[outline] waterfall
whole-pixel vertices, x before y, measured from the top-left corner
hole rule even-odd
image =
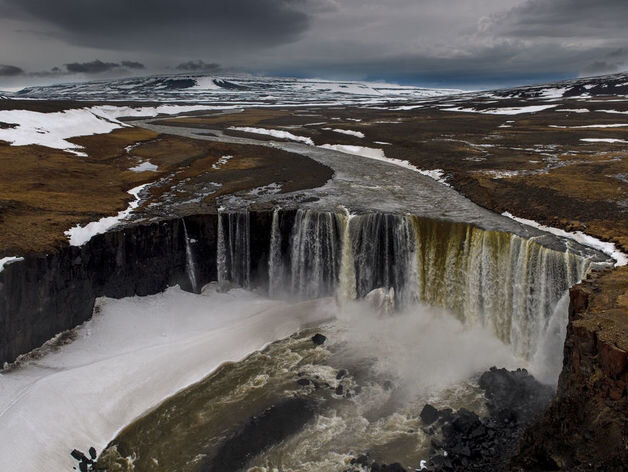
[[[186,270],[188,278],[194,293],[199,293],[197,282],[196,273],[196,267],[195,263],[190,239],[185,221],[185,219],[182,219],[183,226],[185,239],[186,253]]]
[[[364,297],[374,289],[382,288],[394,294],[394,304],[401,307],[420,302],[447,308],[469,326],[481,325],[491,329],[500,340],[511,345],[514,353],[522,358],[531,359],[541,346],[559,301],[567,289],[585,276],[590,266],[589,260],[575,254],[547,248],[530,239],[525,239],[513,234],[486,230],[467,224],[400,215],[379,213],[358,215],[299,209],[294,216],[291,231],[287,231],[292,218],[283,219],[281,210],[275,209],[267,232],[268,262],[268,292],[271,296],[285,295],[308,298],[336,295],[340,301]],[[250,234],[248,213],[220,214],[218,236],[218,266],[219,282],[231,281],[245,287],[250,286]]]
[[[282,260],[282,239],[280,225],[280,216],[281,214],[279,208],[275,208],[273,212],[271,231],[271,235],[269,255],[269,282],[268,293],[270,297],[276,297],[284,291],[284,268]]]
[[[248,212],[241,212],[237,213],[219,213],[218,218],[217,262],[218,284],[220,288],[225,288],[228,282],[232,282],[244,288],[249,288],[250,284],[250,220]]]
[[[413,218],[418,242],[417,246],[419,299],[424,302],[444,307],[454,312],[467,324],[487,326],[503,341],[512,345],[513,351],[521,357],[529,359],[538,349],[549,320],[565,291],[584,277],[590,266],[589,261],[572,253],[553,250],[543,246],[530,239],[525,239],[513,234],[484,230],[471,226],[424,219]]]
[[[321,212],[310,210],[298,210],[296,216],[291,239],[291,288],[294,293],[307,298],[312,298],[326,296],[334,294],[337,286],[340,266],[340,226],[336,214],[329,212]]]
[[[337,298],[341,304],[349,300],[353,300],[357,297],[356,284],[356,276],[351,237],[349,229],[351,222],[354,217],[345,209],[344,213],[341,215],[343,240],[342,241],[341,267],[339,277],[339,284]]]
[[[418,301],[417,278],[417,260],[416,256],[417,240],[412,218],[402,216],[376,213],[356,217],[351,219],[348,229],[348,234],[354,269],[357,296],[361,298],[373,290],[381,287],[386,288],[394,288],[396,301],[403,305]]]

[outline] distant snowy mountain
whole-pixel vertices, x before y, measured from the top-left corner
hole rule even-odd
[[[164,75],[148,77],[78,83],[70,83],[47,86],[28,87],[14,94],[14,98],[113,101],[169,101],[204,103],[241,102],[249,104],[256,102],[263,104],[292,104],[379,103],[392,100],[411,100],[460,93],[460,90],[442,89],[433,89],[389,84],[352,81],[334,81],[311,79],[272,78],[244,76],[213,76],[193,75]]]
[[[515,98],[557,98],[607,96],[628,95],[628,73],[625,72],[617,74],[593,77],[588,77],[546,84],[529,86],[525,86],[502,90],[495,91],[493,94],[497,96]]]

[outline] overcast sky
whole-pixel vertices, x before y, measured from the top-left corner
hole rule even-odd
[[[49,82],[174,71],[238,71],[276,75],[381,80],[404,83],[473,88],[535,82],[628,70],[628,0],[83,0],[0,0],[0,88],[36,82]]]

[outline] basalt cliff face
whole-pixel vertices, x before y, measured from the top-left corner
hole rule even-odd
[[[569,322],[564,350],[564,365],[559,380],[556,396],[543,418],[523,435],[518,455],[513,459],[513,470],[561,470],[588,471],[593,470],[616,471],[624,470],[628,462],[628,404],[627,395],[628,373],[628,291],[624,282],[628,269],[624,267],[613,271],[595,272],[585,281],[570,290]]]
[[[159,293],[175,283],[189,289],[189,281],[186,275],[186,260],[184,230],[180,218],[145,224],[138,224],[94,237],[82,247],[67,246],[51,255],[27,255],[22,262],[7,266],[0,274],[0,364],[14,361],[19,356],[37,348],[57,334],[77,326],[92,316],[95,299],[102,296],[115,298]],[[191,234],[202,235],[204,243],[195,248],[199,256],[214,262],[216,253],[215,238],[216,217],[211,215],[185,218]],[[198,276],[199,282],[203,283],[216,278],[215,263],[203,264]]]

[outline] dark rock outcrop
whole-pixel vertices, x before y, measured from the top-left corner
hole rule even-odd
[[[322,345],[326,342],[327,338],[323,335],[319,333],[317,333],[311,338],[313,343],[316,345]]]
[[[440,428],[442,439],[434,438],[432,442],[433,454],[428,464],[428,469],[436,471],[494,471],[505,470],[516,449],[517,444],[523,430],[533,421],[541,415],[551,400],[553,392],[550,388],[538,382],[524,370],[511,371],[493,368],[481,376],[479,382],[480,386],[485,392],[489,414],[487,418],[481,418],[476,414],[463,408],[455,412],[448,409],[440,411],[428,407],[426,418]]]

